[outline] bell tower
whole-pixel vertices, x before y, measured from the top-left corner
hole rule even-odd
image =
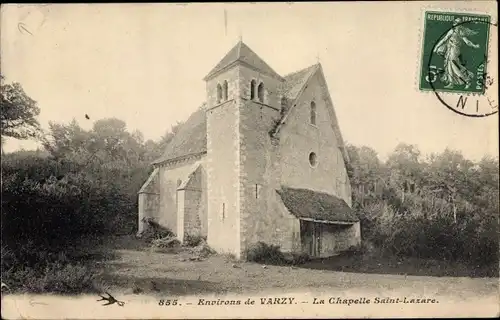
[[[281,107],[281,98],[279,94],[283,79],[246,45],[240,40],[209,73],[205,78],[207,94],[207,164],[208,233],[207,240],[209,245],[219,252],[231,253],[240,258],[246,246],[247,230],[246,225],[251,222],[250,216],[268,209],[264,205],[247,201],[256,195],[258,191],[267,192],[265,188],[268,184],[265,177],[267,168],[269,131],[280,115]]]

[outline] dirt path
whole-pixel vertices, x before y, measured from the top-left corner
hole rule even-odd
[[[280,292],[303,292],[332,293],[344,295],[366,294],[381,295],[438,296],[454,300],[462,300],[471,298],[498,299],[498,279],[488,278],[409,276],[386,274],[351,273],[283,266],[264,266],[253,263],[238,263],[221,256],[213,256],[201,261],[191,261],[192,254],[185,252],[170,254],[153,252],[143,244],[132,237],[118,237],[99,249],[112,251],[111,258],[98,263],[105,271],[100,280],[104,287],[122,291],[126,294],[180,295],[221,294],[229,293],[236,294],[250,294]]]

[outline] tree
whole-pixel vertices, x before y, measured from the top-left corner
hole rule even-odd
[[[406,192],[415,192],[415,187],[419,182],[419,174],[421,171],[421,164],[419,160],[421,154],[417,146],[408,144],[400,143],[391,154],[386,162],[387,167],[390,171],[390,183],[394,188],[398,190],[401,196],[401,202],[404,202]]]
[[[27,95],[19,83],[5,84],[4,81],[4,77],[0,75],[1,87],[1,99],[0,103],[1,107],[0,117],[1,121],[1,137],[10,137],[18,139],[23,139],[35,138],[40,131],[39,124],[36,118],[40,112],[36,102]]]
[[[164,135],[160,138],[160,140],[158,144],[159,146],[159,150],[164,151],[166,147],[172,140],[182,126],[184,122],[178,122],[170,127],[172,128],[171,129],[166,131]]]
[[[379,159],[376,151],[371,148],[364,146],[358,147],[348,144],[346,148],[349,155],[350,161],[349,175],[353,190],[355,203],[364,208],[365,200],[375,197],[375,194],[382,191],[380,187],[383,182],[382,178],[384,174],[383,165]]]

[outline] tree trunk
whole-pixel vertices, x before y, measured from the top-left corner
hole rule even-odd
[[[454,223],[457,223],[457,215],[455,202],[456,201],[452,200],[453,213]]]

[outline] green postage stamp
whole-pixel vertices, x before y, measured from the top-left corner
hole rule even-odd
[[[459,13],[426,11],[425,15],[420,74],[419,76],[420,90],[430,90],[442,92],[484,94],[486,77],[486,70],[488,58],[488,46],[490,26],[490,16],[470,13]]]

